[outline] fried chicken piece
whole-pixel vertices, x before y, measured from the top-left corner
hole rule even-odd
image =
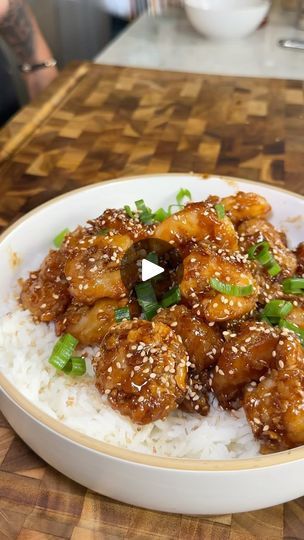
[[[104,298],[120,299],[126,295],[126,290],[121,278],[120,269],[120,264],[125,252],[132,244],[132,239],[127,235],[122,235],[111,232],[98,236],[93,236],[84,231],[82,237],[75,242],[73,236],[66,241],[65,248],[68,257],[66,262],[64,271],[69,284],[69,289],[70,293],[79,303],[92,304],[98,300]]]
[[[80,344],[87,345],[91,345],[100,342],[113,324],[115,324],[115,309],[124,307],[128,304],[128,300],[124,299],[119,301],[111,299],[100,299],[92,306],[81,304],[74,301],[69,305],[67,310],[56,320],[56,334],[60,335],[67,332],[71,334],[78,340]]]
[[[49,322],[55,320],[58,316],[64,312],[71,299],[68,290],[68,284],[63,271],[64,261],[64,257],[61,251],[51,250],[44,260],[39,270],[31,273],[28,279],[22,281],[21,288],[20,301],[24,309],[28,309],[32,314],[35,320],[42,322]]]
[[[210,408],[209,402],[208,393],[210,389],[209,384],[209,373],[207,369],[197,374],[191,367],[188,373],[187,384],[187,389],[185,398],[180,405],[180,409],[186,412],[191,413],[196,413],[202,416],[207,416],[209,412]]]
[[[180,408],[188,412],[195,412],[204,416],[208,414],[209,410],[208,391],[208,373],[207,368],[214,364],[220,353],[223,342],[219,330],[215,327],[211,327],[193,314],[190,309],[183,305],[176,305],[170,308],[161,310],[154,319],[154,321],[162,322],[172,328],[182,339],[190,360],[191,364],[188,371],[187,388],[187,392],[185,400],[181,403]]]
[[[293,307],[292,311],[290,312],[286,318],[287,321],[298,326],[299,326],[299,328],[304,330],[304,305],[300,303],[300,305]]]
[[[279,231],[269,222],[261,218],[255,218],[243,222],[238,229],[240,245],[240,248],[243,253],[247,253],[250,247],[255,244],[264,240],[268,242],[274,257],[281,267],[281,272],[280,277],[286,277],[294,275],[297,265],[296,255],[287,247],[285,234]],[[258,262],[257,265],[257,270],[261,270],[267,277],[267,274]]]
[[[244,408],[255,437],[261,441],[261,452],[265,453],[279,451],[298,446],[304,444],[304,351],[296,337],[292,334],[288,336],[281,336],[276,352],[276,365],[269,375],[264,378],[256,388],[248,388],[244,397]]]
[[[172,329],[160,322],[151,322],[140,320],[133,320],[113,326],[106,335],[101,345],[100,350],[95,359],[96,385],[100,392],[107,395],[108,400],[112,408],[127,416],[134,422],[140,424],[146,424],[166,417],[176,409],[185,396],[187,380],[187,366],[189,358],[181,339]]]
[[[172,307],[162,310],[155,316],[154,321],[161,322],[172,328],[182,339],[192,364],[192,368],[199,374],[215,363],[220,353],[223,342],[219,330],[215,327],[211,327],[193,314],[190,309],[183,305],[176,305]]]
[[[297,275],[304,277],[304,242],[303,242],[298,245],[296,252],[297,263],[297,267],[296,271]]]
[[[216,321],[220,322],[238,319],[252,311],[256,307],[257,293],[256,284],[247,264],[243,262],[240,254],[231,255],[215,253],[208,253],[203,250],[194,250],[184,261],[184,275],[180,287],[182,295],[191,306],[195,306],[196,314],[203,317],[210,322]],[[211,278],[216,278],[220,281],[231,285],[242,286],[253,285],[253,292],[247,296],[233,296],[220,293],[211,288],[210,283]]]
[[[264,216],[271,211],[271,207],[265,198],[255,193],[239,191],[236,195],[229,196],[222,199],[221,203],[224,207],[228,216],[235,225],[243,221]]]
[[[94,220],[88,221],[91,227],[90,231],[93,235],[97,235],[106,229],[110,230],[116,234],[129,236],[135,242],[153,235],[155,229],[155,225],[146,225],[140,221],[138,214],[134,213],[132,218],[122,209],[107,209],[102,215]]]
[[[167,218],[157,226],[154,235],[155,237],[171,243],[176,246],[179,247],[190,242],[198,242],[203,241],[231,252],[238,250],[238,240],[236,232],[230,219],[226,216],[221,219],[218,217],[212,200],[211,199],[204,202],[187,204],[184,209]]]
[[[259,381],[260,377],[264,375],[273,364],[274,360],[273,354],[279,340],[279,333],[269,325],[263,322],[247,321],[241,323],[225,344],[223,351],[213,372],[212,377],[212,388],[220,404],[227,409],[236,409],[241,406],[243,394],[245,387],[248,383]]]

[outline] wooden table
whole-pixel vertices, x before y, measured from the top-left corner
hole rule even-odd
[[[35,206],[63,192],[82,186],[125,175],[165,172],[212,172],[243,177],[265,182],[304,194],[304,104],[303,83],[295,81],[230,78],[99,66],[88,64],[75,64],[70,66],[38,100],[21,111],[0,133],[0,225],[2,229]],[[190,540],[198,539],[241,540],[245,539],[290,540],[304,539],[304,498],[274,508],[243,514],[199,518],[150,512],[125,505],[95,494],[76,484],[48,466],[29,449],[0,416],[0,539],[43,540],[62,538],[77,540],[155,539]]]

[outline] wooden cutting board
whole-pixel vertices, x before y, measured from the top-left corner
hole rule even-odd
[[[21,111],[0,133],[0,229],[4,228],[32,208],[59,194],[78,187],[120,176],[149,173],[178,172],[216,173],[237,176],[268,183],[304,194],[304,102],[303,83],[296,81],[236,78],[153,71],[80,63],[69,66],[41,97]],[[275,540],[304,540],[304,498],[269,509],[243,514],[197,518],[146,511],[113,501],[88,491],[49,467],[24,444],[0,415],[0,540],[47,540],[59,538],[78,540],[154,539]]]

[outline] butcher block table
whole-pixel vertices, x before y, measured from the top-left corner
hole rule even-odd
[[[34,207],[60,194],[79,187],[126,175],[175,172],[215,173],[242,177],[271,184],[304,194],[304,102],[303,83],[296,81],[236,78],[187,74],[93,65],[89,63],[74,63],[68,67],[44,94],[20,112],[0,133],[0,226],[2,230]],[[24,444],[0,415],[0,539],[45,540],[60,538],[76,540],[157,539],[188,540],[203,539],[226,540],[261,539],[265,540],[304,539],[304,498],[265,510],[233,515],[198,517],[164,514],[135,508],[95,494],[58,473],[39,458]]]

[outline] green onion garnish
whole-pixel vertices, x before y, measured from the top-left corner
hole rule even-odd
[[[249,259],[256,260],[267,269],[269,276],[273,277],[280,273],[281,269],[280,265],[278,263],[275,259],[270,249],[269,242],[263,241],[255,244],[249,248],[248,253]]]
[[[159,308],[159,306],[154,289],[150,280],[139,284],[135,286],[135,289],[138,301],[143,310],[143,313],[146,319],[151,320],[154,316]]]
[[[179,286],[175,286],[167,292],[164,296],[161,301],[161,305],[163,308],[167,308],[173,305],[178,304],[181,300],[181,294]]]
[[[169,212],[163,209],[164,208],[160,208],[155,212],[154,217],[154,218],[157,222],[161,222],[163,221],[169,216]]]
[[[283,319],[282,318],[279,322],[280,329],[281,328],[285,328],[289,330],[294,332],[299,338],[302,345],[304,346],[304,330],[302,329],[297,325]]]
[[[276,299],[277,300],[272,300],[267,303],[264,308],[261,314],[263,319],[265,317],[273,323],[278,323],[280,319],[284,319],[291,311],[293,307],[292,303],[287,301]]]
[[[241,286],[225,283],[221,281],[216,278],[211,278],[210,281],[210,286],[215,290],[223,294],[230,296],[243,297],[251,295],[253,291],[253,285],[251,284],[245,286]]]
[[[182,205],[184,199],[187,198],[190,200],[192,200],[192,196],[191,193],[188,189],[182,188],[181,188],[176,197],[176,200],[178,205]]]
[[[72,376],[81,376],[85,374],[86,372],[86,363],[84,357],[72,357],[63,369],[63,372]]]
[[[134,217],[134,213],[131,209],[129,205],[125,205],[124,208],[125,211],[128,216],[128,217],[132,218]]]
[[[74,351],[79,341],[70,334],[66,334],[61,336],[54,346],[52,353],[49,359],[49,363],[59,370],[63,370],[63,369],[71,358]]]
[[[304,278],[296,277],[292,277],[294,278],[289,278],[285,279],[282,283],[284,293],[295,294],[304,294]]]
[[[124,308],[119,308],[115,309],[114,314],[115,312],[115,320],[116,322],[120,322],[123,320],[128,319],[126,320],[131,320],[131,316],[129,307],[122,307]]]
[[[139,218],[142,223],[147,224],[152,224],[154,221],[154,216],[150,208],[147,207],[143,199],[134,202],[139,213]]]
[[[156,252],[149,252],[145,258],[145,259],[157,265],[158,265],[159,261],[159,260],[158,256]]]
[[[66,236],[69,232],[70,232],[68,228],[66,228],[60,232],[54,239],[53,242],[56,248],[60,248],[63,243]]]
[[[100,229],[97,233],[97,236],[105,236],[109,233],[110,229],[108,228],[104,228]]]
[[[217,215],[217,216],[219,219],[223,219],[224,218],[226,214],[224,205],[222,204],[215,204],[215,208]]]
[[[258,242],[257,244],[253,244],[248,250],[248,255],[249,259],[253,260],[258,258],[259,256],[259,260],[262,260],[262,257],[268,256],[269,246],[268,242],[264,241],[262,242]]]

